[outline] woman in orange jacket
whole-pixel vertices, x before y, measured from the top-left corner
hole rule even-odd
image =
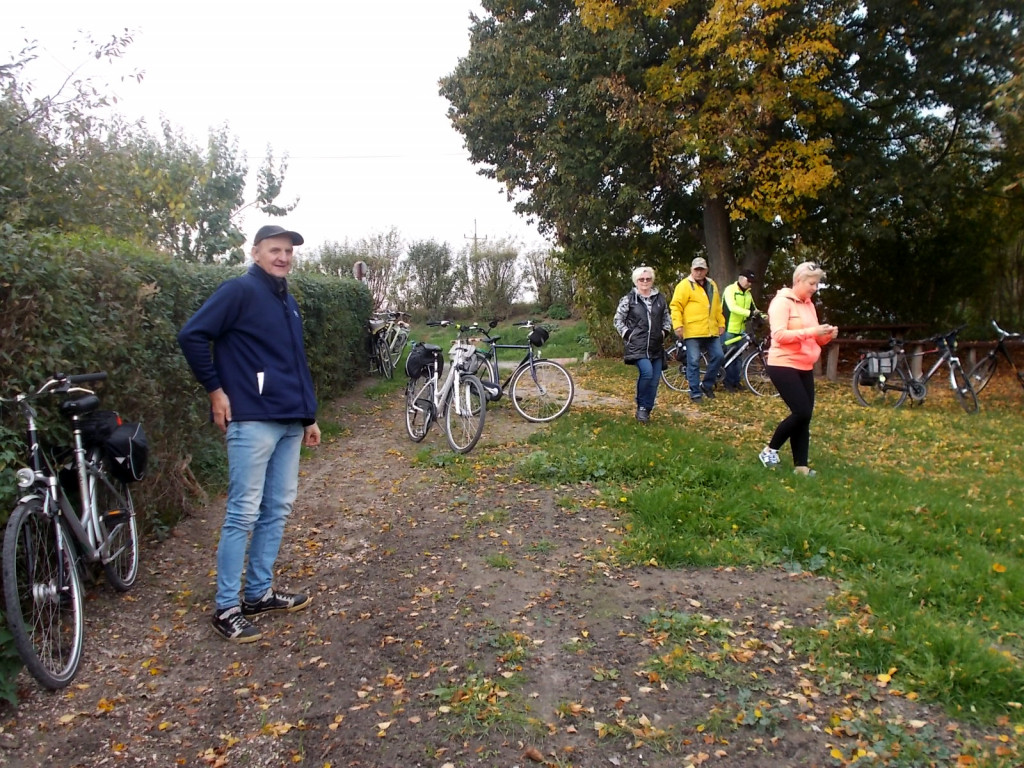
[[[771,339],[767,360],[768,375],[791,412],[776,428],[771,439],[759,456],[762,465],[771,468],[779,464],[778,450],[789,440],[796,474],[812,476],[816,473],[808,467],[810,429],[814,403],[814,381],[813,368],[821,353],[821,347],[837,337],[837,326],[819,323],[813,298],[826,274],[813,262],[803,262],[794,271],[792,288],[782,288],[771,302],[768,311]]]

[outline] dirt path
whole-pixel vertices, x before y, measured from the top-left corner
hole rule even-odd
[[[74,685],[59,694],[46,693],[24,676],[19,709],[0,711],[0,765],[21,766],[427,766],[735,766],[829,765],[832,746],[851,747],[841,728],[828,735],[830,712],[859,707],[835,687],[826,694],[811,664],[795,650],[791,629],[819,624],[831,584],[778,572],[626,570],[613,561],[622,525],[590,486],[542,489],[518,482],[504,463],[521,454],[533,429],[506,407],[491,412],[482,445],[465,459],[453,460],[436,429],[421,446],[410,443],[400,420],[401,394],[375,401],[356,394],[333,407],[346,432],[303,463],[300,497],[281,550],[279,586],[309,590],[314,604],[301,614],[260,618],[264,639],[248,647],[220,641],[208,626],[214,587],[213,558],[223,499],[214,500],[206,514],[183,521],[169,541],[145,548],[139,585],[127,596],[116,596],[101,583],[88,590],[86,660]],[[901,720],[906,701],[882,693],[867,705]]]

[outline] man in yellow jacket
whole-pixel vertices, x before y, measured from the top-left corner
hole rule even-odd
[[[715,282],[707,276],[708,265],[704,258],[698,257],[691,262],[691,274],[677,285],[670,303],[672,325],[676,336],[684,341],[687,358],[686,374],[692,402],[699,402],[706,398],[714,398],[714,388],[724,356],[721,336],[725,330],[725,320],[723,312],[721,295]],[[700,381],[700,359],[702,353],[706,354],[708,363],[703,382]]]

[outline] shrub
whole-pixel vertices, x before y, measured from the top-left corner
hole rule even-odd
[[[547,311],[547,316],[552,319],[559,320],[566,320],[571,318],[571,312],[564,304],[556,303],[550,306]]]

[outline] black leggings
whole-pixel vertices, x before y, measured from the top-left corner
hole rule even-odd
[[[766,366],[769,377],[792,413],[777,426],[768,446],[778,451],[789,439],[795,467],[808,466],[810,432],[809,427],[813,413],[815,395],[813,371],[805,371],[783,366]]]

